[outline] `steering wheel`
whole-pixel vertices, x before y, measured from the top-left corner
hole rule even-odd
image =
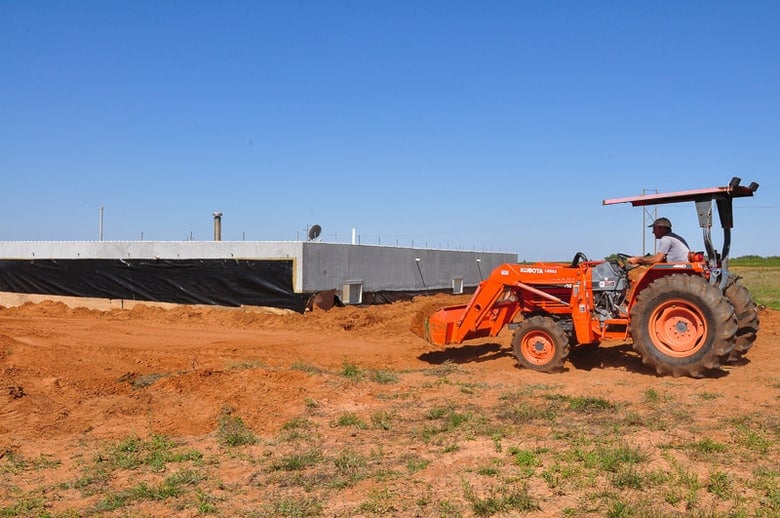
[[[579,251],[574,255],[574,257],[571,263],[571,267],[576,267],[580,262],[584,262],[589,261],[587,257],[583,252]]]
[[[617,258],[617,263],[620,268],[627,270],[635,267],[637,265],[629,264],[627,260],[632,255],[628,254],[619,252],[614,254]]]

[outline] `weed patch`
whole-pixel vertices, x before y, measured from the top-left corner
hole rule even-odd
[[[219,417],[217,435],[220,445],[228,447],[236,447],[253,444],[257,444],[257,437],[245,424],[243,420],[238,416],[232,415],[232,412],[225,412]]]

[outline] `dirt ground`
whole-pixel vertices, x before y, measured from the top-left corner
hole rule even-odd
[[[139,305],[130,310],[96,311],[49,302],[0,309],[0,456],[12,452],[25,458],[52,457],[63,463],[54,478],[73,479],[87,450],[102,442],[158,434],[177,438],[204,450],[213,439],[220,415],[236,415],[269,446],[290,421],[306,413],[315,402],[321,417],[331,420],[348,412],[367,420],[395,394],[415,393],[408,405],[414,406],[437,397],[457,405],[495,407],[501,404],[500,393],[526,385],[555,384],[564,392],[638,403],[649,390],[673,390],[678,398],[704,392],[721,394],[720,407],[777,416],[779,407],[780,356],[778,352],[778,312],[763,310],[759,337],[745,365],[726,368],[718,375],[700,379],[659,377],[648,371],[626,343],[606,344],[595,351],[573,352],[562,374],[541,374],[518,368],[510,349],[511,331],[505,330],[498,338],[441,350],[411,333],[410,325],[416,313],[430,298],[378,306],[336,308],[300,314],[276,314],[236,309],[180,307],[171,310]],[[459,465],[481,454],[476,445],[446,463],[434,462],[417,474],[431,493],[461,492],[457,479],[442,481],[442,472],[458,473]],[[472,392],[426,381],[424,373],[439,366],[457,364],[461,378],[488,388],[476,400]],[[339,506],[358,505],[377,485],[357,484],[324,507],[323,515],[339,514]],[[389,372],[398,377],[390,384],[338,382],[346,364],[365,372]],[[48,504],[54,512],[94,503],[99,496],[82,496],[71,490]],[[250,486],[251,472],[226,464],[219,480],[234,487]],[[537,495],[550,515],[566,506],[566,496]],[[254,492],[242,492],[242,506],[269,500],[260,487]],[[350,440],[350,434],[331,426],[332,437],[324,437],[324,444]],[[32,479],[27,487],[16,479],[16,492],[58,481]],[[222,500],[222,514],[245,507]],[[439,296],[442,306],[462,301],[463,297]],[[140,513],[158,514],[162,508],[152,503]],[[7,507],[12,493],[6,487],[0,498]],[[691,419],[711,419],[712,415],[697,415],[693,405]],[[396,399],[394,412],[404,413]],[[330,433],[326,425],[319,432]]]

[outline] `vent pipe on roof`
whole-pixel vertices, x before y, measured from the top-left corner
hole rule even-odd
[[[103,241],[103,226],[104,212],[104,208],[101,204],[99,211],[99,241]]]
[[[221,224],[222,212],[213,212],[214,224],[214,241],[221,241]]]

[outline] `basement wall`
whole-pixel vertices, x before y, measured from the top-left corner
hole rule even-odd
[[[473,289],[500,264],[517,262],[517,254],[407,248],[376,245],[358,245],[315,242],[209,241],[103,241],[69,242],[14,241],[0,243],[0,304],[20,300],[19,295],[56,295],[81,296],[85,294],[108,293],[101,297],[181,303],[200,303],[222,305],[268,305],[300,310],[307,296],[332,289],[345,303],[362,303],[362,293],[408,293]],[[29,280],[19,279],[31,272]]]

